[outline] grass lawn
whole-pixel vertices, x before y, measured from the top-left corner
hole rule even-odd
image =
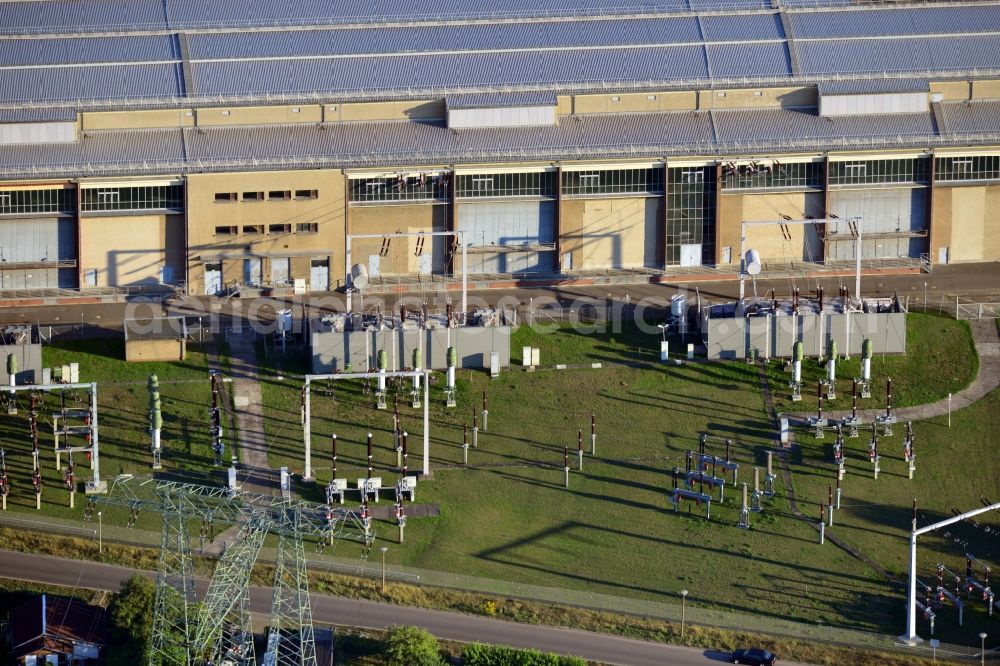
[[[885,407],[886,378],[892,378],[894,406],[901,407],[931,403],[964,389],[978,372],[978,358],[975,352],[968,322],[955,320],[938,314],[910,313],[907,317],[907,353],[903,355],[874,355],[871,366],[872,378],[872,398],[859,401],[859,409],[881,409]],[[813,358],[805,358],[802,364],[802,401],[791,402],[788,384],[791,378],[791,367],[777,361],[770,363],[768,369],[777,411],[815,413],[817,406],[816,391],[817,381],[826,377],[826,365]],[[861,356],[855,353],[850,360],[840,359],[837,364],[837,398],[831,401],[824,398],[824,410],[850,409],[852,404],[852,379],[861,375]]]
[[[676,602],[679,589],[690,589],[689,602],[719,610],[752,611],[762,618],[776,617],[886,632],[897,630],[900,599],[887,581],[840,549],[816,544],[816,530],[792,517],[780,483],[750,531],[738,530],[738,497],[730,486],[725,504],[713,503],[711,523],[701,518],[695,506],[673,514],[666,499],[673,467],[685,467],[684,451],[695,448],[702,430],[733,441],[733,457],[742,463],[741,480],[751,480],[753,464],[762,465],[771,433],[754,367],[741,363],[698,363],[665,367],[656,362],[656,338],[639,353],[629,334],[587,336],[565,331],[544,336],[521,328],[511,346],[540,346],[543,364],[611,361],[630,365],[581,370],[522,372],[515,369],[492,381],[481,373],[459,373],[459,407],[446,411],[438,385],[432,387],[431,458],[434,479],[418,485],[417,501],[440,505],[441,517],[408,521],[405,546],[390,546],[387,561],[422,569],[656,601]],[[396,479],[391,410],[378,412],[358,382],[338,382],[335,390],[313,384],[313,468],[319,483],[300,489],[314,500],[329,478],[329,437],[338,434],[338,475],[353,480],[366,476],[365,433],[375,434],[373,466],[385,485]],[[282,380],[273,372],[262,377],[271,462],[301,472],[303,465],[298,403],[303,358],[289,357],[282,364]],[[470,449],[470,467],[462,466],[462,437],[485,388],[489,395],[489,432],[480,432],[479,449]],[[419,469],[422,420],[403,395],[399,411],[410,437],[410,469]],[[590,413],[598,417],[597,457],[586,456],[583,472],[576,471],[577,430],[583,429],[588,453]],[[571,489],[563,488],[563,446],[570,447]],[[396,527],[380,522],[379,532],[393,543]],[[342,543],[337,554],[349,556],[354,545]],[[716,441],[714,451],[722,456],[725,444]]]
[[[123,340],[59,340],[43,348],[43,363],[47,367],[79,362],[81,382],[98,381],[98,416],[101,477],[109,481],[119,473],[151,474],[147,378],[155,373],[159,380],[164,424],[161,435],[164,471],[202,477],[211,470],[213,461],[208,430],[208,407],[211,397],[207,360],[204,353],[189,349],[186,361],[166,363],[155,362],[125,363]],[[74,456],[78,489],[75,512],[68,509],[68,492],[63,484],[63,473],[56,469],[53,449],[52,414],[61,410],[62,394],[50,393],[41,395],[38,421],[43,479],[43,514],[79,520],[86,502],[81,485],[92,477],[86,458],[81,453]],[[8,502],[12,510],[34,513],[34,495],[31,484],[32,463],[28,421],[29,398],[26,392],[18,396],[18,413],[14,417],[0,412],[0,445],[5,449],[7,466],[12,485]],[[88,397],[83,390],[67,392],[66,405],[70,408],[85,407]],[[124,524],[127,512],[111,508],[104,518],[108,525]],[[158,529],[159,517],[144,511],[137,526]],[[77,436],[73,442],[77,447],[84,444]],[[62,466],[67,466],[67,455],[62,455]]]
[[[992,436],[1000,427],[1000,390],[995,390],[971,407],[954,413],[950,430],[946,416],[914,424],[916,469],[913,480],[908,479],[907,463],[902,458],[903,427],[894,427],[894,437],[880,438],[880,475],[876,482],[868,455],[869,433],[847,441],[845,476],[842,485],[842,509],[835,513],[833,534],[872,557],[902,580],[908,576],[909,536],[912,515],[911,501],[918,500],[918,526],[924,526],[982,506],[982,499],[1000,502],[1000,458]],[[936,587],[935,567],[939,562],[964,577],[966,551],[996,567],[1000,554],[1000,513],[994,512],[973,518],[979,529],[966,520],[920,538],[918,545],[918,578]],[[797,435],[799,456],[794,462],[794,482],[801,510],[818,515],[817,503],[827,501],[828,486],[835,481],[835,466],[832,462],[832,435],[817,441],[810,433],[802,432]],[[989,632],[996,619],[987,618],[984,603],[973,600],[965,610],[964,627],[958,630],[956,611],[949,605],[938,613],[936,628],[939,633],[975,636],[981,631]],[[982,568],[977,566],[976,575],[982,580]],[[921,621],[921,630],[926,634],[927,625]]]

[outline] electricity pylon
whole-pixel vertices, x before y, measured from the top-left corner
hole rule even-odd
[[[267,533],[268,524],[262,516],[254,514],[245,523],[233,544],[226,549],[217,565],[201,606],[192,643],[192,652],[202,657],[207,663],[231,663],[237,666],[256,666],[249,603],[249,584],[252,571]]]
[[[278,544],[270,629],[264,663],[274,666],[316,666],[315,650],[304,546],[304,537],[314,538],[321,544],[344,539],[360,541],[366,557],[375,538],[370,519],[353,510],[214,487],[122,475],[115,479],[107,496],[90,496],[84,519],[89,520],[98,503],[130,509],[128,527],[134,526],[141,509],[162,513],[161,551],[158,564],[151,647],[146,659],[147,666],[192,666],[230,661],[240,666],[255,664],[249,606],[249,579],[267,534],[277,534]],[[190,540],[190,522],[198,519],[211,526],[217,521],[241,526],[239,536],[221,557],[196,618]]]

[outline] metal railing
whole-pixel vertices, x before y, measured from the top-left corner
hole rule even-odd
[[[696,154],[725,156],[742,154],[761,155],[798,151],[898,148],[913,147],[922,149],[960,144],[964,146],[1000,144],[1000,132],[939,135],[899,134],[833,138],[821,137],[791,137],[760,140],[686,142],[647,144],[593,144],[585,146],[538,146],[513,150],[446,150],[399,153],[348,152],[325,155],[283,155],[267,158],[236,156],[222,156],[210,159],[80,162],[70,162],[1,168],[0,177],[5,180],[104,175],[150,175],[166,173],[256,171],[290,168],[344,168],[400,166],[457,162],[536,161],[544,159],[574,160],[642,157],[660,158]]]
[[[699,2],[695,7],[689,0],[683,4],[659,2],[629,3],[611,7],[574,8],[490,11],[443,14],[439,13],[418,13],[410,15],[387,14],[375,16],[366,16],[363,23],[360,16],[339,17],[335,15],[309,19],[295,18],[280,20],[181,21],[169,18],[162,22],[126,24],[76,24],[59,29],[43,28],[25,26],[4,28],[0,34],[10,35],[93,34],[113,35],[146,32],[158,33],[184,31],[253,30],[330,27],[406,25],[418,23],[443,25],[474,22],[491,23],[504,21],[577,19],[584,18],[631,18],[637,15],[678,16],[737,12],[742,13],[773,13],[777,11],[798,12],[886,6],[884,0],[853,0],[849,3],[826,0],[798,0],[788,3],[778,0],[777,7],[768,0],[756,0],[752,3],[735,0],[714,0],[710,2]],[[919,3],[915,2],[893,4],[895,8],[932,3],[936,6],[967,6],[984,3],[976,0],[927,0]]]

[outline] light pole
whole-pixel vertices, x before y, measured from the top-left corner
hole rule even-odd
[[[102,555],[103,551],[102,528],[102,511],[98,511],[99,527],[98,533],[99,541],[99,555]]]
[[[985,640],[988,635],[984,632],[980,632],[979,636],[981,640],[981,666],[985,666]]]
[[[381,554],[381,589],[383,596],[385,593],[385,556],[388,549],[387,545],[380,548]]]
[[[681,635],[683,638],[685,631],[685,620],[686,602],[686,598],[688,594],[688,590],[682,589],[680,593],[682,597],[682,618]]]

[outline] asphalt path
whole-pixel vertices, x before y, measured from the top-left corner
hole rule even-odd
[[[311,598],[315,626],[334,625],[378,629],[400,624],[423,627],[441,639],[463,642],[477,641],[579,656],[595,662],[625,666],[697,666],[728,661],[729,652],[674,646],[563,628],[513,623],[484,617],[313,594]],[[0,577],[66,587],[116,591],[123,580],[136,572],[153,578],[155,573],[87,561],[0,550]],[[267,615],[270,610],[272,595],[271,588],[250,587],[251,612]],[[199,596],[203,595],[208,582],[200,578],[196,584]],[[794,662],[781,661],[781,665],[796,666]]]
[[[271,321],[277,309],[292,307],[297,318],[303,306],[313,308],[313,312],[343,309],[343,293],[324,293],[285,299],[261,298],[247,301],[200,297],[162,305],[157,302],[134,301],[130,303],[66,304],[55,306],[24,306],[0,308],[0,324],[25,323],[60,326],[74,325],[120,329],[123,319],[175,314],[194,316],[218,313],[223,320],[237,315]],[[930,308],[954,306],[954,296],[959,295],[976,300],[1000,302],[1000,262],[936,268],[932,274],[875,275],[862,277],[862,293],[866,296],[908,296],[911,306],[919,308],[926,301]],[[532,300],[537,304],[544,300],[570,304],[576,299],[629,299],[633,304],[644,298],[654,298],[663,302],[682,289],[692,294],[696,288],[702,296],[715,300],[735,298],[738,293],[738,283],[732,279],[692,283],[676,282],[670,283],[586,286],[518,287],[509,289],[469,291],[470,308],[479,305],[494,305],[501,299],[527,304]],[[807,293],[821,283],[829,294],[834,294],[841,283],[853,288],[853,278],[825,278],[757,280],[757,293],[762,295],[774,288],[779,296],[787,296],[793,283]],[[439,292],[433,289],[409,294],[436,307],[443,307],[437,300],[446,297],[457,303],[457,291]],[[366,305],[382,302],[387,310],[395,310],[397,301],[408,296],[403,294],[372,295],[364,297]],[[752,293],[752,287],[748,282],[747,293]]]

